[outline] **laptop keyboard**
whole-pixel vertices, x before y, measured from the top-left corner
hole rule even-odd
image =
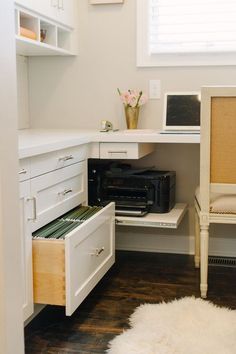
[[[158,132],[161,134],[177,134],[175,135],[182,134],[194,134],[199,135],[200,133],[200,131],[195,131],[191,130],[193,131],[183,130],[185,131],[177,130],[165,130]]]

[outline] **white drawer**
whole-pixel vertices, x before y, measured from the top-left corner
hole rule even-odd
[[[87,161],[83,161],[78,163],[31,179],[31,194],[34,199],[35,211],[35,219],[32,225],[32,232],[43,226],[64,213],[82,203],[85,203],[87,199]]]
[[[44,154],[37,156],[31,158],[31,177],[39,176],[48,172],[62,168],[78,162],[82,161],[86,159],[88,154],[88,148],[87,144],[74,147],[56,151]]]
[[[24,181],[28,179],[30,179],[31,175],[30,170],[30,159],[26,158],[24,159],[19,160],[19,173],[18,171],[19,176],[19,180],[20,182]]]
[[[33,239],[33,267],[34,289],[34,300],[36,303],[58,305],[66,306],[66,315],[71,315],[112,265],[115,261],[114,230],[114,218],[115,208],[114,203],[110,203],[68,234],[66,235],[64,240],[50,238],[50,239]]]
[[[138,159],[154,151],[154,146],[153,144],[145,143],[100,143],[100,158],[107,159]]]

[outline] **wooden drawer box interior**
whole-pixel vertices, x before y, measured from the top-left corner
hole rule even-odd
[[[33,269],[34,291],[34,303],[49,304],[60,305],[65,306],[66,302],[65,285],[65,248],[64,241],[60,240],[54,240],[53,242],[41,240],[33,240]]]
[[[33,269],[34,303],[66,306],[66,314],[70,316],[114,262],[114,204],[110,203],[107,207],[103,208],[95,207],[81,207],[77,208],[33,233]]]

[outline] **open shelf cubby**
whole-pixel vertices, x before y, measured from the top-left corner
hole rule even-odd
[[[52,21],[48,20],[43,17],[37,15],[33,12],[16,7],[15,10],[15,26],[16,44],[16,48],[17,54],[29,56],[36,56],[59,55],[74,55],[70,52],[71,48],[71,40],[72,30],[63,27],[58,25]]]
[[[29,13],[21,12],[20,10],[19,17],[19,30],[18,34],[23,37],[29,38],[33,40],[39,40],[39,20],[38,18],[28,14]]]
[[[57,30],[57,39],[58,47],[65,50],[70,50],[70,44],[71,34],[69,30],[66,30],[60,27],[58,27]]]
[[[57,45],[57,31],[56,26],[42,20],[40,20],[40,41],[41,43],[45,43],[50,45],[55,46]]]

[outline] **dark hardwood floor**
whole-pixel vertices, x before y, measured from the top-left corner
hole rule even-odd
[[[109,341],[116,335],[128,327],[128,318],[137,306],[143,303],[157,303],[187,296],[194,296],[199,297],[199,271],[194,268],[193,256],[166,254],[131,252],[117,252],[116,263],[112,268],[71,317],[65,317],[63,308],[48,306],[25,328],[26,354],[33,354],[45,353],[50,354],[64,354],[79,353],[83,354],[94,353],[105,353]],[[236,268],[209,266],[209,288],[208,299],[216,304],[236,309]]]

